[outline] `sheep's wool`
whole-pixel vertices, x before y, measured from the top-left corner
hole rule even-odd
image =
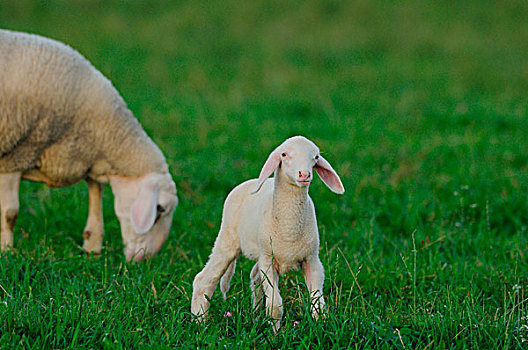
[[[168,169],[162,153],[146,134],[112,84],[81,55],[70,47],[59,42],[35,35],[4,30],[0,31],[0,173],[22,172],[24,178],[47,183],[51,186],[64,186],[72,184],[88,176],[105,183],[109,175],[140,176],[150,172],[166,173]]]

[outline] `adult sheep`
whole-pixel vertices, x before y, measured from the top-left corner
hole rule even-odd
[[[89,189],[89,213],[83,236],[84,240],[83,249],[88,253],[100,254],[104,230],[102,215],[102,190],[105,183],[110,183],[115,199],[115,211],[120,222],[123,241],[127,260],[139,260],[157,253],[167,238],[174,210],[178,202],[175,185],[171,177],[163,154],[147,135],[110,82],[80,54],[68,46],[56,41],[36,35],[0,29],[0,201],[1,249],[6,250],[13,246],[13,230],[19,210],[18,192],[21,179],[46,183],[49,187],[63,187],[85,180]]]

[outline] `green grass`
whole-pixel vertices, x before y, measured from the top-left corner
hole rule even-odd
[[[526,93],[528,86],[528,4],[524,1],[485,2],[367,1],[138,1],[1,1],[1,27],[37,33],[63,41],[80,51],[114,83],[145,128],[166,155],[179,190],[180,201],[168,241],[158,256],[143,263],[124,263],[118,220],[114,217],[111,190],[105,189],[104,210],[106,234],[103,255],[91,260],[81,254],[82,234],[87,212],[87,193],[85,184],[51,190],[40,184],[22,183],[14,252],[0,255],[0,348],[134,348],[138,347],[355,348],[525,348],[528,343],[528,117]],[[274,335],[264,314],[252,312],[249,287],[250,261],[241,259],[226,302],[217,291],[212,298],[211,321],[202,326],[191,322],[189,299],[193,277],[203,267],[217,234],[224,197],[236,184],[257,176],[269,152],[287,137],[300,133],[315,141],[341,176],[347,190],[344,196],[334,195],[317,180],[310,190],[317,209],[329,317],[315,323],[307,312],[306,293],[300,273],[290,273],[280,280],[286,307],[282,330]]]

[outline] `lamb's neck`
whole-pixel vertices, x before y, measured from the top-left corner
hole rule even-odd
[[[278,171],[275,175],[273,201],[273,219],[277,228],[277,232],[283,239],[290,240],[298,239],[299,235],[303,234],[309,209],[308,204],[309,199],[308,192],[308,187],[298,187],[289,183],[282,179]]]

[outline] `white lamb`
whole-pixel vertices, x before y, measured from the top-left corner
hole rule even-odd
[[[19,210],[18,192],[21,179],[43,182],[52,187],[68,186],[84,179],[89,186],[89,213],[84,235],[84,250],[89,253],[100,253],[104,229],[101,209],[103,184],[110,183],[115,197],[115,210],[120,222],[127,260],[138,260],[157,253],[167,238],[177,200],[176,189],[163,154],[146,134],[112,84],[79,53],[62,43],[35,35],[4,30],[0,30],[0,200],[1,250],[13,247],[13,230]]]
[[[323,288],[324,270],[319,258],[319,238],[314,205],[308,193],[309,186],[313,178],[312,172],[314,168],[325,184],[334,192],[340,194],[344,193],[344,187],[339,177],[332,167],[320,154],[318,147],[309,140],[301,136],[289,138],[273,151],[262,168],[259,178],[246,181],[232,190],[225,201],[223,212],[221,227],[209,260],[202,271],[196,275],[193,284],[193,292],[190,311],[201,320],[208,309],[209,305],[207,298],[211,297],[219,280],[224,299],[240,253],[257,262],[251,272],[251,284],[254,306],[258,306],[263,293],[267,312],[273,319],[275,330],[279,328],[283,310],[282,301],[278,288],[278,277],[286,272],[301,266],[312,301],[311,312],[316,319],[324,308]],[[274,178],[267,179],[274,172]]]

